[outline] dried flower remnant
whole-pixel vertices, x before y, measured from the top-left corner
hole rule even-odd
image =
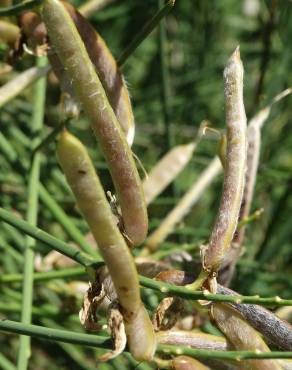
[[[57,148],[57,153],[59,161],[77,201],[78,206],[89,226],[107,266],[118,297],[124,319],[127,337],[130,350],[132,354],[136,359],[147,360],[151,359],[154,353],[156,346],[156,342],[151,322],[149,317],[141,301],[139,288],[138,277],[133,257],[131,255],[126,243],[117,227],[115,218],[107,201],[105,194],[86,149],[81,142],[67,131],[63,131],[60,136]]]
[[[109,313],[108,324],[114,343],[114,350],[106,353],[99,357],[99,361],[105,362],[116,357],[123,352],[126,346],[126,341],[127,343],[126,337],[125,328],[122,315],[120,311],[118,303],[114,302],[109,309]]]
[[[237,48],[229,60],[224,72],[225,94],[226,115],[227,123],[227,144],[226,165],[224,179],[223,190],[218,214],[210,239],[208,248],[203,257],[203,268],[211,274],[216,273],[220,267],[230,247],[232,239],[236,229],[241,203],[243,193],[246,161],[246,119],[243,101],[243,67],[240,57],[239,48]]]
[[[163,330],[167,330],[172,328],[180,317],[184,307],[184,302],[181,298],[177,297],[167,297],[162,300],[154,312],[152,321],[153,325],[155,331]]]
[[[141,183],[137,169],[130,149],[115,115],[109,103],[101,83],[90,60],[83,42],[70,16],[62,4],[57,0],[47,0],[43,3],[42,10],[42,17],[46,26],[51,43],[67,73],[67,75],[71,81],[76,94],[89,118],[99,143],[107,161],[117,194],[118,199],[121,207],[126,233],[133,243],[135,245],[142,243],[146,236],[148,228],[148,217]]]
[[[220,330],[224,333],[227,338],[237,350],[247,350],[265,352],[270,352],[270,350],[258,332],[251,327],[236,310],[228,305],[220,303],[216,303],[211,306],[211,316]],[[275,360],[244,360],[241,364],[241,369],[262,370],[281,370],[282,366]]]

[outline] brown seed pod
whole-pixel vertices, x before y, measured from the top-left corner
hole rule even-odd
[[[106,44],[102,38],[85,18],[70,4],[66,2],[62,2],[72,19],[83,41],[89,56],[94,66],[107,95],[108,99],[127,138],[129,145],[132,145],[134,139],[135,127],[134,118],[131,105],[130,98],[126,84],[114,58]],[[22,14],[19,18],[19,23],[25,35],[31,42],[31,46],[34,50],[37,45],[43,45],[47,40],[47,32],[41,18],[35,13],[30,11]],[[60,61],[54,50],[49,52],[49,58],[54,71],[61,82],[62,88],[65,92],[72,93],[71,81],[66,74],[66,70]]]
[[[148,228],[148,217],[142,187],[139,176],[131,151],[102,86],[80,36],[71,18],[61,2],[54,0],[48,0],[43,3],[42,16],[48,32],[52,46],[57,53],[79,100],[91,122],[92,127],[107,161],[121,208],[126,234],[134,245],[142,243],[146,236]]]

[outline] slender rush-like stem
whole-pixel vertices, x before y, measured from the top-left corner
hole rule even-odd
[[[4,370],[16,370],[16,368],[14,364],[10,362],[11,361],[7,359],[4,355],[0,353],[0,360],[1,368]]]
[[[44,138],[43,138],[41,142],[40,142],[33,148],[32,155],[38,151],[39,151],[45,147],[53,141],[60,131],[64,128],[65,122],[63,122],[57,126]]]
[[[74,242],[78,244],[82,250],[91,255],[97,257],[99,256],[97,251],[94,250],[86,241],[84,237],[79,230],[68,216],[62,209],[46,189],[40,182],[39,185],[39,193],[40,199],[64,229]],[[15,150],[12,146],[0,132],[0,149],[4,154],[7,160],[13,166],[18,166],[24,173],[27,169],[27,166],[21,160],[18,156]]]
[[[18,14],[26,10],[32,9],[35,8],[41,4],[42,0],[26,0],[28,1],[23,1],[22,3],[9,7],[4,8],[0,8],[0,17],[17,15]]]
[[[236,230],[243,192],[245,176],[246,156],[246,119],[243,101],[243,67],[240,57],[239,48],[237,48],[232,55],[224,71],[225,98],[227,129],[227,142],[226,165],[224,176],[224,181],[222,195],[217,218],[214,225],[207,250],[203,257],[203,268],[211,274],[216,273],[220,267],[230,247],[233,236]]]
[[[175,295],[186,299],[195,300],[203,299],[212,301],[238,303],[251,303],[265,305],[272,305],[279,306],[292,305],[292,299],[283,299],[277,296],[277,297],[262,298],[258,296],[228,296],[221,294],[212,294],[207,292],[197,291],[191,291],[189,289],[157,281],[144,277],[140,276],[139,281],[142,286],[164,293]],[[56,250],[86,267],[100,266],[102,262],[101,261],[73,248],[59,239],[54,237],[42,230],[29,224],[23,220],[19,219],[12,213],[7,211],[0,207],[0,219],[5,222],[15,227],[21,231],[48,245],[52,249]],[[21,275],[19,275],[21,281]]]
[[[46,281],[54,279],[70,279],[86,277],[86,270],[82,267],[76,266],[78,267],[66,268],[62,269],[43,272],[38,272],[34,273],[33,278],[34,282],[39,282]],[[4,274],[0,276],[0,283],[9,283],[18,282],[22,281],[22,274],[8,274],[6,275]]]
[[[29,324],[23,324],[18,322],[7,320],[0,320],[0,331],[28,335],[47,340],[60,341],[75,344],[110,349],[112,344],[111,340],[107,337],[102,337],[102,336],[79,333],[65,330],[55,329]],[[278,359],[276,358],[288,359],[292,358],[292,352],[279,352],[275,351],[271,352],[260,353],[253,351],[219,351],[196,349],[180,346],[165,345],[159,344],[156,352],[172,355],[187,355],[191,357],[206,358],[213,358],[231,360],[254,359]]]
[[[145,40],[147,37],[153,30],[161,20],[161,19],[169,13],[172,9],[175,3],[175,0],[168,0],[166,4],[144,25],[140,31],[129,45],[122,53],[119,57],[118,60],[118,65],[121,66],[125,63],[129,56],[133,54],[133,53],[143,40]]]
[[[0,219],[5,222],[15,227],[19,230],[32,237],[44,243],[51,249],[55,250],[68,257],[72,259],[85,267],[93,267],[94,265],[99,266],[102,261],[89,255],[81,251],[76,249],[59,239],[54,237],[48,233],[32,225],[25,221],[18,218],[12,213],[0,208]]]
[[[262,298],[258,296],[227,295],[223,294],[214,294],[202,291],[192,291],[187,288],[166,283],[161,281],[157,281],[140,275],[139,280],[140,285],[146,288],[152,289],[164,294],[177,296],[189,300],[208,300],[216,302],[227,302],[237,304],[245,304],[249,303],[265,305],[280,306],[292,306],[292,299],[283,299],[277,296],[275,297]],[[77,268],[62,269],[45,273],[34,273],[34,281],[43,281],[61,277],[79,277],[86,276],[85,269],[83,275],[80,267],[75,267]],[[68,250],[70,247],[56,238],[50,237],[55,239],[54,243],[49,243],[52,249],[58,250],[59,252],[80,263],[80,258],[79,253],[76,257],[73,255],[74,249],[69,253]],[[18,282],[22,280],[22,274],[8,274],[6,275],[1,275],[0,282]],[[97,266],[101,266],[103,262],[94,260],[90,263],[92,257],[83,254],[82,264],[86,267]],[[65,245],[58,249],[56,249],[53,245],[60,246],[58,243],[63,243]],[[0,207],[0,219],[3,219],[3,211]],[[39,229],[37,229],[42,235],[47,233]],[[31,234],[36,235],[32,231]],[[44,241],[43,237],[40,241]],[[48,274],[46,278],[45,274]]]
[[[0,330],[15,333],[36,337],[41,338],[46,340],[61,341],[67,343],[77,344],[82,345],[103,348],[111,348],[111,341],[108,337],[104,337],[95,335],[91,335],[69,331],[57,329],[53,329],[35,325],[27,324],[21,324],[23,323],[7,320],[0,320]]]
[[[90,245],[86,241],[82,234],[63,210],[53,198],[42,184],[40,184],[40,188],[39,190],[40,194],[40,198],[42,202],[49,210],[55,218],[61,225],[74,242],[76,242],[84,252],[94,256],[98,256],[98,252]]]
[[[33,283],[34,257],[35,239],[27,236],[25,240],[24,269],[22,295],[22,302],[21,319],[22,323],[27,324],[31,323],[31,312],[33,300]],[[36,153],[31,162],[31,167],[29,173],[27,211],[26,218],[29,223],[34,226],[37,224],[38,206],[39,181],[41,161],[41,153]],[[43,123],[45,105],[46,87],[46,78],[44,77],[36,82],[34,94],[34,109],[31,124],[31,132],[33,139],[33,143],[37,141],[42,129]],[[25,336],[21,336],[20,340],[17,366],[18,370],[25,370],[28,365],[28,360],[30,356],[30,338]],[[37,68],[46,68],[47,63],[47,59],[43,57],[37,59]]]

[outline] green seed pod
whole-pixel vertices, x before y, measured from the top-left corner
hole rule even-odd
[[[16,42],[17,38],[19,37],[20,31],[18,27],[10,22],[4,20],[0,20],[0,42],[6,43],[12,45]]]
[[[206,271],[216,273],[220,267],[230,247],[233,236],[236,230],[243,192],[245,176],[246,156],[246,118],[243,100],[243,67],[240,57],[239,48],[237,48],[229,60],[224,72],[225,94],[226,115],[227,123],[227,149],[225,167],[223,190],[218,214],[210,239],[208,248],[204,256],[203,266]]]
[[[140,298],[138,277],[134,261],[124,239],[118,229],[115,218],[107,201],[104,191],[87,152],[86,149],[80,141],[65,130],[61,134],[57,148],[57,154],[59,162],[66,176],[68,182],[76,198],[78,206],[89,226],[107,266],[116,290],[122,309],[128,341],[131,353],[136,359],[143,360],[147,360],[151,359],[154,353],[156,344],[154,333],[151,322],[145,310]]]
[[[172,362],[172,369],[177,370],[207,370],[210,368],[208,367],[207,367],[198,361],[190,357],[186,356],[177,356]]]
[[[142,243],[146,236],[148,227],[148,222],[147,211],[144,199],[143,191],[137,169],[133,159],[131,151],[98,77],[79,34],[70,16],[62,4],[57,0],[45,0],[42,7],[42,15],[52,46],[60,59],[62,64],[66,70],[67,75],[72,82],[72,85],[78,98],[90,120],[94,131],[105,156],[111,173],[121,208],[126,233],[133,243],[135,245]]]

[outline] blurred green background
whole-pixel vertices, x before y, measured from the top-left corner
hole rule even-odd
[[[136,124],[136,134],[133,150],[142,162],[147,172],[173,146],[194,140],[202,120],[208,120],[211,127],[223,131],[225,123],[223,81],[224,64],[238,44],[245,70],[244,85],[244,100],[248,119],[270,102],[275,95],[292,85],[292,2],[288,0],[177,0],[174,9],[129,58],[122,69],[131,95]],[[271,296],[291,297],[292,274],[291,268],[292,212],[292,121],[291,96],[273,106],[272,112],[262,131],[261,158],[252,212],[263,206],[264,212],[260,219],[248,226],[244,253],[238,266],[232,287],[241,293]],[[155,0],[140,1],[125,0],[112,2],[90,17],[90,21],[105,40],[115,57],[119,56],[146,22],[152,17],[163,2]],[[149,207],[150,231],[154,229],[189,188],[216,153],[218,139],[206,136],[199,144],[191,161],[171,186]],[[216,215],[222,184],[221,174],[206,191],[199,202],[167,240],[177,247],[183,243],[197,243],[208,238]],[[34,351],[29,369],[96,369],[96,350],[32,340]],[[32,87],[1,109],[0,130],[13,146],[20,157],[29,160],[31,140],[29,130],[32,108]],[[49,326],[57,325],[81,331],[77,316],[80,302],[75,302],[71,308],[65,293],[68,313],[63,307],[64,297],[55,289],[43,284],[35,286],[35,308],[40,307],[42,312],[33,315],[33,322]],[[55,153],[55,143],[51,143],[43,152],[41,181],[84,234],[88,230],[75,207],[73,199],[58,168]],[[26,174],[10,166],[0,152],[0,205],[24,214],[26,210]],[[112,190],[109,174],[86,119],[83,115],[72,122],[71,129],[87,144],[105,188]],[[23,266],[6,252],[3,246],[7,243],[23,253],[23,235],[0,223],[1,273],[22,272]],[[1,286],[0,316],[19,320],[19,309],[7,313],[8,305],[20,303],[21,285]],[[46,134],[59,123],[59,89],[48,84],[45,116]],[[41,205],[39,212],[39,227],[66,241],[71,241],[47,208]],[[105,365],[98,365],[98,369],[150,369],[146,364],[138,365],[126,354]],[[0,335],[0,351],[14,362],[18,344],[17,336]],[[35,63],[31,55],[16,63],[15,70],[22,71]],[[144,298],[151,309],[156,306],[159,297],[144,289]],[[43,308],[48,305],[61,311],[50,318]],[[6,47],[1,44],[1,57],[5,59]],[[1,85],[8,78],[0,74]],[[38,250],[42,252],[42,246],[38,244]]]

